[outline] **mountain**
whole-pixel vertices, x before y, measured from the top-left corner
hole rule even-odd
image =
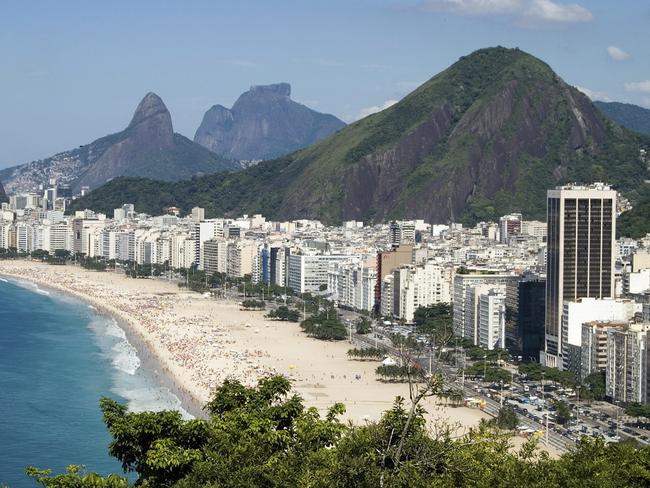
[[[620,125],[629,129],[643,134],[650,135],[650,110],[633,104],[614,102],[609,102],[595,101],[594,104],[609,118]]]
[[[139,104],[128,127],[121,132],[103,137],[87,145],[38,161],[0,171],[0,176],[9,192],[32,190],[52,177],[61,182],[72,184],[75,190],[83,186],[95,188],[118,176],[137,176],[150,177],[168,181],[187,179],[193,176],[229,169],[239,168],[238,164],[220,157],[181,135],[174,133],[170,114],[160,97],[153,93],[148,93]]]
[[[0,203],[3,203],[8,202],[8,198],[3,187],[2,182],[0,182]]]
[[[290,99],[291,87],[287,82],[263,86],[253,86],[239,97],[231,109],[216,104],[206,112],[194,138],[195,142],[216,153],[230,159],[251,161],[275,158],[308,146],[330,135],[345,126],[345,123],[332,115],[319,113]]]
[[[499,47],[479,50],[459,60],[389,108],[350,125],[310,147],[274,161],[264,162],[237,174],[218,174],[166,186],[140,179],[117,179],[78,202],[75,207],[109,210],[125,202],[134,203],[139,210],[154,213],[173,203],[187,212],[193,205],[205,206],[207,215],[261,212],[272,218],[318,218],[329,223],[352,219],[383,221],[393,218],[419,218],[435,223],[462,221],[468,223],[495,218],[510,211],[521,210],[527,218],[545,219],[546,190],[563,182],[605,180],[626,193],[633,202],[648,173],[647,164],[641,157],[641,148],[650,146],[650,139],[623,128],[608,120],[587,97],[560,79],[544,62],[520,50]]]

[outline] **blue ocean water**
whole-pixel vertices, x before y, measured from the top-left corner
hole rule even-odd
[[[34,487],[35,483],[24,475],[25,466],[31,465],[61,473],[68,464],[84,464],[88,470],[104,474],[122,472],[119,462],[108,455],[109,435],[102,421],[98,404],[100,397],[107,396],[128,403],[130,410],[181,409],[178,398],[158,383],[153,374],[141,365],[137,352],[128,341],[124,332],[113,319],[99,314],[84,302],[33,285],[0,277],[0,486],[6,485],[11,488]]]

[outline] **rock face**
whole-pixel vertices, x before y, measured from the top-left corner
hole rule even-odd
[[[622,189],[635,189],[647,171],[638,151],[647,142],[607,120],[586,96],[564,82],[545,63],[520,50],[500,48],[481,49],[465,57],[415,90],[396,105],[351,125],[325,141],[297,155],[294,165],[303,163],[304,168],[286,190],[279,211],[279,217],[298,216],[342,220],[363,218],[382,221],[398,217],[420,218],[439,223],[462,220],[468,223],[495,218],[513,210],[520,210],[529,218],[545,218],[546,190],[562,182],[605,180]]]
[[[308,146],[328,136],[345,126],[343,122],[331,115],[319,113],[290,99],[291,88],[288,82],[263,86],[252,86],[249,91],[242,94],[230,110],[220,105],[215,105],[206,112],[194,138],[195,142],[216,153],[230,159],[251,161],[275,158]]]
[[[0,182],[0,203],[3,203],[8,202],[8,198],[3,187],[2,182]]]
[[[613,121],[622,126],[635,131],[646,135],[650,135],[650,110],[633,104],[614,102],[609,102],[595,101],[594,104]]]
[[[259,213],[275,219],[315,218],[331,224],[345,220],[384,221],[394,218],[417,218],[433,223],[460,221],[469,224],[488,219],[492,220],[512,211],[522,211],[526,219],[545,219],[546,190],[569,181],[586,182],[605,181],[636,199],[649,172],[640,150],[650,148],[650,139],[611,122],[583,94],[560,79],[546,64],[523,51],[498,47],[479,50],[463,58],[387,109],[347,126],[323,141],[280,159],[264,162],[238,173],[207,176],[195,182],[170,185],[158,190],[160,197],[150,198],[155,181],[112,181],[91,200],[78,205],[106,205],[115,194],[148,210],[174,204],[188,211],[197,199],[205,203],[206,215]]]
[[[180,135],[174,133],[170,114],[160,97],[153,93],[148,93],[139,104],[128,127],[121,132],[107,136],[73,150],[60,153],[50,158],[1,171],[0,175],[10,191],[28,191],[53,178],[73,185],[74,190],[84,186],[95,188],[118,176],[142,176],[169,181],[174,181],[228,169],[239,169],[239,164],[220,157]]]

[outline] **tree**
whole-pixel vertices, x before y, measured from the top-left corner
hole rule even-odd
[[[427,395],[440,395],[444,386],[441,375],[430,375],[408,401],[400,396],[378,421],[355,425],[340,422],[338,418],[345,410],[342,404],[333,404],[322,417],[316,408],[306,408],[300,397],[292,393],[289,380],[279,376],[264,378],[253,388],[234,380],[225,380],[205,407],[208,419],[182,420],[177,412],[128,412],[127,407],[108,399],[102,400],[101,407],[112,438],[110,453],[121,461],[126,470],[137,473],[136,486],[144,488],[197,488],[201,487],[242,488],[314,488],[353,487],[418,488],[472,486],[481,487],[548,488],[557,486],[606,488],[650,486],[650,447],[637,448],[628,442],[607,444],[601,439],[585,438],[577,443],[575,449],[555,459],[538,451],[534,439],[519,449],[510,448],[510,435],[483,424],[459,436],[443,425],[429,430],[419,401]],[[27,472],[45,488],[126,488],[126,480],[114,475],[105,478],[85,473],[78,467],[73,467],[65,474],[56,476],[30,467]]]
[[[357,321],[355,325],[357,334],[367,334],[371,332],[372,328],[372,323],[368,318],[364,317],[360,317]]]
[[[309,335],[316,338],[324,340],[341,340],[347,338],[348,332],[334,310],[326,310],[311,316],[301,322],[302,329]]]
[[[650,419],[650,405],[643,405],[636,402],[626,404],[625,409],[625,413],[633,417],[642,417],[646,419]]]
[[[571,412],[569,407],[567,403],[561,400],[554,402],[555,412],[555,417],[558,424],[564,424],[568,422],[571,418]]]
[[[26,468],[26,474],[44,487],[47,488],[85,488],[89,487],[100,488],[128,488],[129,486],[127,479],[112,474],[104,478],[95,473],[86,473],[83,466],[72,465],[67,468],[67,473],[55,476],[51,476],[51,470],[42,470],[32,467]]]
[[[603,400],[606,395],[605,374],[604,370],[599,372],[595,372],[586,377],[583,381],[582,397],[585,399]]]
[[[513,430],[517,428],[518,424],[518,416],[513,410],[508,407],[502,407],[499,411],[496,420],[496,425],[500,428],[506,430]]]

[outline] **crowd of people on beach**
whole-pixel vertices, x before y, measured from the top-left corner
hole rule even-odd
[[[87,279],[77,273],[69,272],[59,267],[48,269],[34,269],[22,266],[3,266],[3,273],[71,293],[89,302],[99,310],[113,315],[129,329],[126,333],[137,334],[180,389],[187,390],[200,405],[209,399],[212,391],[227,378],[234,378],[249,386],[255,384],[260,377],[276,373],[274,369],[262,365],[259,359],[266,354],[262,350],[248,349],[238,350],[226,327],[246,327],[250,324],[220,324],[207,315],[193,313],[189,302],[196,298],[188,293],[182,294],[148,293],[144,291],[117,291],[115,287]],[[179,299],[187,301],[187,304],[179,303]]]

